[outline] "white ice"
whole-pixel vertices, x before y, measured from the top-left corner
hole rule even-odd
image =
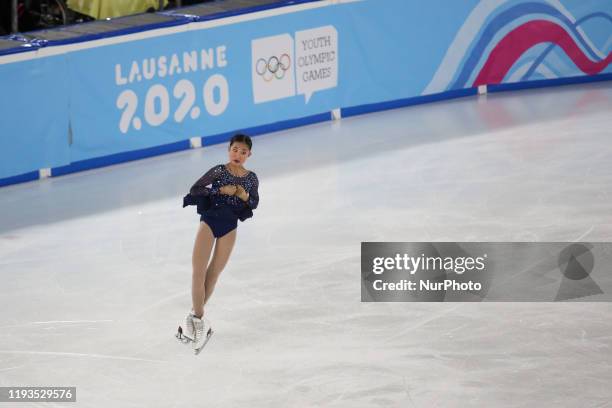
[[[612,407],[612,305],[608,303],[360,303],[360,242],[370,241],[612,241],[612,82],[473,97],[371,114],[255,137],[252,157],[247,163],[259,176],[261,202],[253,218],[240,225],[235,250],[206,309],[216,333],[199,357],[173,339],[174,331],[190,307],[191,253],[198,220],[194,207],[181,208],[182,197],[203,171],[227,159],[225,144],[0,189],[0,386],[77,386],[77,403],[56,406],[95,407],[570,407]],[[23,403],[16,406],[55,406]]]

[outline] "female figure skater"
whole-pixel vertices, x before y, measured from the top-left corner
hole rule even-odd
[[[253,216],[252,210],[256,209],[259,201],[258,190],[258,179],[255,173],[244,168],[244,164],[251,155],[252,142],[250,137],[242,134],[235,134],[229,143],[229,163],[216,165],[203,175],[191,188],[189,194],[184,197],[183,207],[190,205],[197,205],[197,212],[201,215],[199,228],[194,245],[192,259],[192,302],[193,308],[186,318],[183,335],[193,340],[193,347],[198,353],[212,334],[210,322],[204,318],[204,307],[211,296],[217,281],[229,258],[236,239],[238,218],[242,221]],[[211,253],[213,253],[211,262],[208,263]]]

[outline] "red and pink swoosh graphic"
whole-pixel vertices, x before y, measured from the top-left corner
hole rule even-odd
[[[570,35],[559,25],[549,21],[541,20],[536,20],[524,24],[516,28],[509,33],[495,46],[474,82],[473,86],[501,83],[503,79],[516,61],[520,58],[522,54],[535,45],[542,43],[553,43],[561,47],[578,68],[588,75],[595,75],[605,69],[612,61],[612,53],[608,54],[605,59],[595,62],[589,59],[582,51]]]

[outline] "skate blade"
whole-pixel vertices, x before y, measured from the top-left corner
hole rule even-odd
[[[195,355],[199,355],[199,354],[206,345],[214,333],[215,332],[211,330],[210,334],[208,334],[206,339],[202,345],[201,347],[194,349],[194,353]]]
[[[192,342],[193,342],[193,338],[190,337],[186,335],[182,332],[181,331],[177,331],[175,334],[175,338],[180,342],[183,344],[188,344]],[[178,327],[181,328],[181,326]]]

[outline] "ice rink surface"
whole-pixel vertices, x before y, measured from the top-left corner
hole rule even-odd
[[[252,157],[245,165],[259,176],[261,201],[254,217],[240,224],[235,249],[206,310],[216,332],[199,357],[173,338],[177,325],[190,308],[191,252],[199,220],[193,207],[181,208],[182,198],[196,179],[215,164],[227,162],[227,144],[217,145],[0,189],[0,386],[77,386],[77,404],[23,403],[17,406],[128,407],[464,407],[612,407],[612,304],[603,302],[527,303],[360,303],[360,242],[368,241],[612,241],[612,82],[465,98],[366,115],[255,137]]]

